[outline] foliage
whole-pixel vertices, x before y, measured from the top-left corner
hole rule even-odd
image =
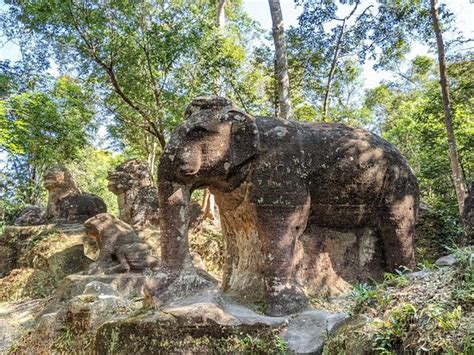
[[[85,192],[95,194],[103,199],[107,206],[107,211],[118,216],[117,196],[107,189],[108,180],[107,179],[108,172],[113,170],[126,158],[121,154],[114,154],[108,151],[95,149],[91,147],[88,147],[81,151],[78,159],[67,165],[67,168],[70,170],[79,186]]]
[[[402,306],[391,311],[386,321],[375,322],[378,329],[374,338],[374,350],[380,351],[382,354],[386,354],[398,349],[398,348],[403,341],[403,338],[407,331],[417,311],[413,305],[409,303],[402,304]]]
[[[251,23],[237,5],[233,6],[228,33],[223,34],[214,26],[215,7],[208,1],[180,1],[150,0],[134,4],[122,2],[80,1],[66,1],[54,2],[39,0],[27,2],[9,0],[9,15],[4,17],[9,26],[20,29],[24,27],[32,30],[46,42],[52,41],[58,62],[67,68],[69,63],[79,67],[81,76],[87,79],[96,92],[101,91],[107,108],[117,120],[117,124],[127,127],[122,133],[129,137],[128,128],[138,127],[156,138],[163,148],[168,132],[182,120],[182,112],[190,97],[218,92],[214,83],[223,71],[236,72],[245,56],[243,48],[246,36],[241,30],[250,28]]]
[[[452,248],[458,245],[462,245],[465,241],[465,231],[458,218],[454,216],[450,210],[429,208],[420,211],[415,231],[416,235],[414,241],[416,259],[421,260],[428,265],[433,263],[439,257],[446,253],[446,248]]]
[[[457,287],[453,291],[452,298],[467,308],[474,306],[474,255],[473,250],[468,247],[464,248],[454,248],[450,249],[456,257],[459,266],[458,266],[454,275],[454,278],[457,283]]]
[[[91,122],[93,115],[91,104],[88,100],[87,96],[72,78],[65,76],[58,79],[48,92],[34,91],[20,92],[12,95],[3,103],[4,107],[3,114],[0,118],[2,133],[1,147],[10,154],[26,156],[29,165],[38,166],[59,161],[66,161],[74,158],[77,154],[79,149],[87,143],[87,132],[85,128]]]
[[[17,211],[28,204],[37,204],[42,202],[45,196],[41,186],[43,173],[48,166],[57,163],[66,163],[78,158],[81,149],[88,145],[88,137],[94,130],[93,119],[94,115],[93,102],[76,80],[68,76],[62,76],[55,80],[50,77],[39,75],[37,81],[33,75],[28,86],[21,82],[22,73],[17,77],[18,68],[13,68],[7,65],[2,67],[5,71],[0,73],[0,77],[6,78],[7,85],[3,90],[5,95],[0,101],[3,108],[0,117],[0,152],[7,158],[3,166],[3,172],[0,176],[0,194],[6,221],[11,220]]]

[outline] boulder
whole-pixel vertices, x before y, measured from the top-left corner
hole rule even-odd
[[[0,302],[0,354],[6,354],[12,345],[27,331],[33,327],[35,318],[39,312],[40,312],[45,301],[41,299],[36,299],[32,300],[28,300],[23,302],[6,303]]]
[[[457,260],[455,256],[451,254],[442,257],[436,260],[435,265],[440,266],[451,266],[457,263]]]
[[[348,314],[340,313],[334,314],[320,310],[309,310],[299,314],[289,322],[288,326],[282,333],[282,338],[288,343],[288,348],[296,353],[301,354],[305,353],[318,354],[322,352],[327,337],[334,333],[348,318]]]
[[[333,333],[349,317],[345,314],[314,310],[309,310],[297,315],[286,317],[273,317],[260,314],[253,310],[224,297],[220,293],[205,291],[163,308],[162,311],[155,310],[140,315],[105,323],[98,329],[95,340],[95,352],[103,354],[126,354],[132,352],[156,353],[183,352],[221,353],[232,352],[256,353],[255,352],[269,353],[285,351],[291,353],[320,353],[329,334]],[[252,343],[261,344],[259,348],[252,348]],[[253,339],[249,344],[248,339]]]

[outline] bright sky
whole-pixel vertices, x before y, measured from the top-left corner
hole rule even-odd
[[[455,14],[457,28],[461,30],[465,38],[470,38],[474,39],[474,0],[441,0],[440,3],[445,4]],[[272,26],[268,0],[244,0],[243,3],[245,9],[250,16],[261,24],[264,29],[270,30]],[[280,0],[282,11],[285,29],[298,25],[298,17],[303,9],[296,7],[294,0]],[[381,71],[377,72],[372,69],[374,62],[368,61],[364,66],[364,70],[365,88],[371,88],[376,86],[384,79],[389,79],[393,77],[391,73]],[[429,52],[429,48],[421,43],[415,43],[409,56],[410,59],[418,55],[435,55]],[[376,2],[375,0],[364,0],[365,7]],[[444,36],[445,41],[452,39],[452,34],[446,33]]]

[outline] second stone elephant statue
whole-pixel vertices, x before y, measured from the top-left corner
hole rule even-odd
[[[396,148],[376,135],[364,130],[339,124],[324,123],[312,124],[250,116],[237,108],[227,98],[197,98],[188,107],[185,120],[173,133],[160,160],[159,173],[160,179],[159,188],[161,212],[161,272],[146,285],[144,294],[158,302],[162,293],[185,272],[192,270],[187,238],[189,195],[195,189],[208,188],[215,194],[225,238],[226,258],[223,279],[224,290],[243,299],[265,301],[267,314],[278,315],[294,312],[304,304],[308,294],[323,287],[334,286],[344,281],[351,282],[381,274],[386,270],[393,270],[401,265],[410,266],[414,265],[413,236],[419,201],[417,181],[406,161]]]

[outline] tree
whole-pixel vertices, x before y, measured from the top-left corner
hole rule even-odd
[[[279,107],[278,116],[282,119],[289,119],[291,110],[288,68],[283,18],[279,0],[269,0],[269,3],[272,20],[272,30],[275,48],[275,73],[277,78],[278,86]]]
[[[436,4],[437,0],[430,0],[430,10],[433,26],[435,32],[439,67],[440,84],[442,95],[444,114],[444,122],[446,127],[449,150],[450,163],[452,172],[454,186],[455,188],[460,214],[464,213],[463,212],[466,195],[462,173],[457,150],[455,137],[452,124],[452,114],[448,84],[446,60],[444,43]]]
[[[330,104],[333,98],[337,96],[332,93],[336,81],[342,73],[338,68],[347,66],[350,62],[355,69],[357,58],[361,63],[366,59],[363,53],[364,42],[371,25],[369,19],[373,16],[372,11],[373,5],[369,5],[364,8],[359,8],[360,1],[339,1],[343,5],[350,5],[349,9],[339,7],[338,1],[317,1],[301,0],[296,2],[303,7],[303,11],[299,18],[299,27],[291,28],[289,32],[290,42],[293,48],[291,52],[301,63],[306,90],[313,92],[312,96],[318,96],[313,100],[320,108],[322,122],[329,120]],[[332,116],[330,120],[336,120]],[[336,103],[341,101],[335,99]],[[345,16],[340,15],[345,12]]]
[[[42,36],[45,42],[53,42],[57,60],[64,65],[68,62],[80,68],[80,73],[93,80],[97,90],[105,93],[108,103],[116,118],[124,125],[137,126],[156,138],[161,146],[165,145],[168,132],[179,122],[185,103],[192,97],[212,90],[213,78],[219,75],[216,67],[234,63],[231,57],[226,59],[216,42],[220,40],[216,35],[214,10],[207,1],[188,1],[180,2],[160,0],[153,0],[136,3],[67,0],[59,2],[36,0],[31,2],[10,1],[10,16],[4,17],[9,26],[22,25]],[[105,80],[108,86],[99,85]]]
[[[300,0],[304,7],[300,20],[300,27],[294,33],[299,39],[303,46],[312,46],[324,54],[316,55],[316,63],[328,63],[328,53],[324,52],[324,48],[331,48],[332,59],[331,64],[325,64],[328,69],[327,81],[323,93],[322,105],[323,119],[327,116],[331,84],[338,57],[342,55],[357,56],[360,62],[364,62],[368,58],[375,59],[377,63],[375,67],[395,70],[404,57],[409,52],[411,43],[415,40],[432,43],[435,36],[440,69],[440,81],[443,97],[445,116],[445,121],[453,181],[455,188],[460,212],[462,208],[465,194],[462,172],[456,150],[456,142],[452,127],[452,116],[449,100],[448,80],[446,76],[445,52],[440,23],[440,17],[448,28],[451,24],[452,14],[444,7],[436,8],[436,0],[411,0],[395,1],[379,0],[376,10],[369,5],[359,16],[356,12],[359,1],[338,1],[343,4],[348,3],[354,6],[348,16],[340,19],[335,16],[338,9],[337,1],[308,1]],[[325,26],[335,21],[341,21],[342,25],[334,27],[331,40],[334,46],[327,45],[327,38],[320,33],[325,33]],[[351,29],[345,30],[346,22],[352,15],[356,16]],[[309,59],[309,66],[316,65]],[[312,53],[307,49],[304,53]]]
[[[11,92],[0,101],[0,149],[7,154],[9,162],[5,170],[15,182],[12,186],[4,186],[9,191],[4,191],[1,195],[11,195],[16,187],[21,187],[20,196],[21,203],[35,204],[39,202],[42,192],[42,176],[46,168],[51,164],[67,162],[74,160],[82,148],[88,145],[88,136],[93,130],[93,101],[73,79],[67,76],[63,76],[51,83],[52,87],[25,89]],[[3,73],[3,77],[12,75],[15,73]],[[13,77],[11,87],[22,87],[14,84]]]

